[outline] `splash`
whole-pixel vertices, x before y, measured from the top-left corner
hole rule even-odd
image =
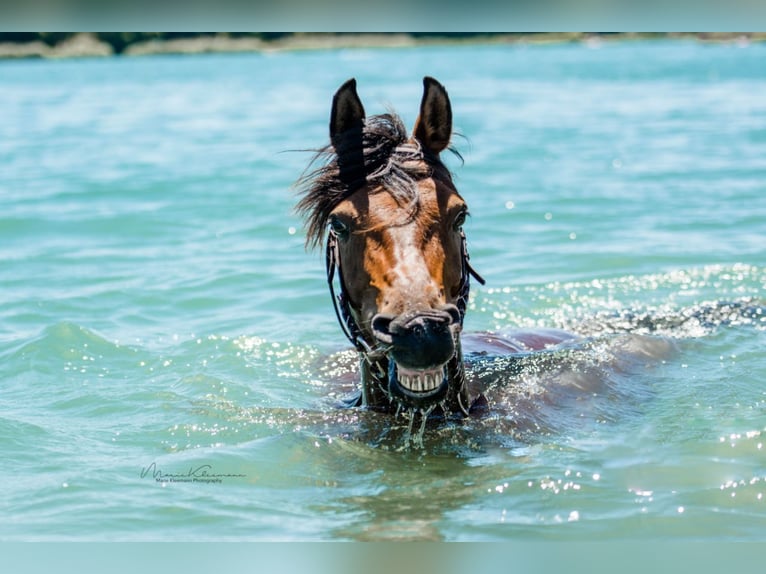
[[[485,328],[500,332],[510,327],[526,329],[554,327],[589,336],[610,333],[627,332],[685,338],[706,336],[721,326],[750,325],[760,329],[766,329],[763,293],[766,283],[766,268],[740,263],[728,265],[714,265],[656,273],[522,286],[496,287],[477,292],[470,305],[472,319],[489,323]]]
[[[766,307],[763,302],[753,298],[746,298],[741,300],[704,302],[679,309],[664,307],[658,307],[635,311],[626,309],[610,312],[602,312],[572,325],[571,329],[590,336],[606,333],[617,333],[621,332],[663,336],[679,339],[698,338],[710,335],[721,327],[738,326],[749,326],[760,329],[766,329]]]
[[[431,414],[435,409],[437,405],[432,405],[425,409],[406,409],[405,415],[408,419],[408,423],[407,430],[404,436],[403,445],[396,450],[403,451],[413,448],[420,450],[424,450],[424,437],[426,429],[426,424]],[[414,422],[419,416],[420,424],[415,434],[413,434]]]

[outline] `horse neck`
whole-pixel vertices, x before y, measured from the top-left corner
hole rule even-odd
[[[386,389],[388,385],[388,359],[384,357],[372,362],[362,353],[360,363],[362,389],[361,404],[374,410],[390,411],[395,409]],[[463,361],[460,340],[459,337],[456,341],[456,352],[447,364],[447,375],[449,383],[449,389],[444,404],[449,412],[444,414],[455,413],[467,416],[470,403],[465,375],[465,366]]]

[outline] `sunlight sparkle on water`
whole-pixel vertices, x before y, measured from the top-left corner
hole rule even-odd
[[[579,521],[580,517],[579,511],[575,510],[569,513],[568,522],[574,522]]]

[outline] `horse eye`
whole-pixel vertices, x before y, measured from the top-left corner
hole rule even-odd
[[[461,210],[458,214],[454,221],[453,226],[456,231],[459,231],[465,223],[468,212],[465,210]]]
[[[337,236],[342,238],[348,235],[349,229],[348,225],[339,218],[335,216],[331,216],[329,223],[331,229]]]

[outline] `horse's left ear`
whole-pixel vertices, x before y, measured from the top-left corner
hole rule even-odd
[[[420,107],[420,113],[413,130],[414,137],[427,149],[434,153],[438,154],[449,145],[452,131],[452,114],[450,101],[446,90],[438,81],[433,78],[427,76],[423,78],[424,92]]]

